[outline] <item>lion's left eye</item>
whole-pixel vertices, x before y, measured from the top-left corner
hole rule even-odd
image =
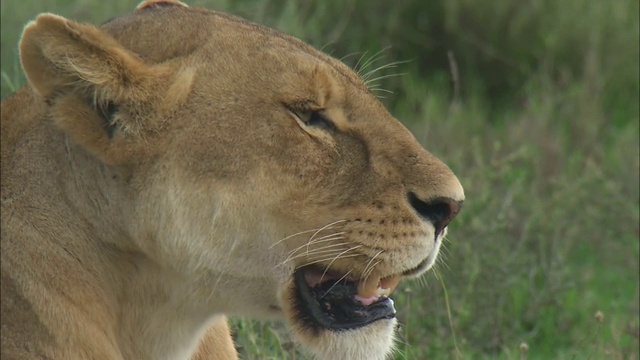
[[[309,126],[322,128],[328,130],[334,130],[335,126],[326,116],[319,111],[309,110],[296,110],[292,112],[306,125]]]

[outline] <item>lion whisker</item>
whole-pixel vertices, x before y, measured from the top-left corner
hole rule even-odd
[[[332,223],[326,225],[320,228],[311,236],[309,241],[313,240],[317,234],[318,235],[321,232],[332,226],[341,222],[344,222],[348,220],[339,220]]]
[[[287,236],[279,240],[270,246],[269,249],[270,249],[276,246],[282,242],[287,240],[293,237],[307,233],[316,231],[319,229],[315,228],[317,229],[311,229],[303,231],[298,232]]]
[[[368,81],[371,76],[372,75],[377,72],[381,71],[385,69],[395,68],[399,65],[408,63],[411,61],[407,60],[404,60],[406,61],[397,61],[382,65],[370,71],[363,75],[363,80],[365,80],[365,84]]]
[[[336,256],[326,267],[325,265],[325,269],[321,277],[321,281],[323,279],[330,267],[340,256],[349,252],[350,251],[355,250],[361,247],[362,247],[362,245],[358,245],[358,246],[351,247],[347,249],[341,253]]]
[[[361,286],[362,285],[367,283],[368,279],[371,275],[376,266],[382,261],[380,260],[377,261],[371,265],[367,271],[363,272],[363,275],[360,281]]]
[[[269,249],[273,248],[274,247],[280,243],[289,239],[296,236],[311,232],[320,232],[329,228],[334,225],[339,224],[337,223],[348,221],[346,220],[339,220],[324,226],[320,228],[311,229],[298,232],[287,236],[279,240],[270,246]],[[313,234],[312,237],[313,239]]]
[[[293,260],[304,257],[307,257],[320,255],[325,256],[329,255],[332,256],[338,255],[343,251],[341,250],[332,249],[330,250],[320,251],[307,255],[309,254],[300,254],[296,256],[286,260],[277,265],[277,266],[281,266],[290,261]]]
[[[394,92],[390,90],[382,88],[375,86],[377,87],[370,87],[369,90],[372,91],[378,91],[385,92],[391,94],[395,93]]]
[[[323,239],[323,240],[316,241],[312,244],[316,245],[327,242],[329,242],[343,239],[346,237],[338,235],[335,235],[335,236]],[[294,255],[296,253],[306,247],[306,251],[309,252],[309,245],[311,245],[306,243],[290,251],[288,256]]]
[[[388,78],[399,76],[403,76],[407,74],[408,73],[393,73],[389,74],[383,75],[370,79],[366,80],[365,83],[365,84],[368,88],[370,83],[371,84],[375,82],[383,79]]]
[[[308,250],[309,245],[318,245],[324,243],[346,238],[346,237],[339,234],[335,234],[330,237],[327,237],[321,240],[315,240],[312,244],[308,244],[306,243],[297,247],[289,252],[289,254],[292,254],[306,247],[308,252],[309,248]]]
[[[340,61],[343,62],[350,57],[358,54],[359,54],[363,53],[359,51],[358,52],[354,52],[347,54],[340,58]]]
[[[343,235],[347,233],[344,231],[340,231],[342,232],[338,232],[325,235],[322,236],[314,239],[311,243],[315,243],[320,240],[333,236],[338,235]]]
[[[363,272],[363,279],[365,279],[360,281],[363,283],[365,283],[367,279],[370,274],[371,273],[367,274],[368,269],[375,259],[377,257],[385,251],[383,250],[381,250],[373,256],[369,261],[365,267],[364,271]],[[369,270],[370,273],[373,270]]]
[[[316,239],[310,239],[306,244],[307,251],[309,251],[309,247],[313,244],[318,244],[318,243],[327,241],[327,239],[332,239],[333,241],[335,236],[339,236],[341,238],[345,238],[343,235],[347,232],[339,232],[337,233],[329,234]]]
[[[392,47],[388,46],[387,46],[375,53],[368,59],[364,62],[362,64],[360,68],[358,69],[357,67],[360,62],[360,60],[356,65],[355,70],[359,76],[363,76],[363,70],[364,70],[369,66],[378,60],[382,58],[382,53],[386,51]],[[361,58],[362,59],[366,55],[366,51]]]
[[[353,68],[360,77],[361,75],[361,69],[359,69],[359,65],[366,55],[368,51],[364,51],[356,63]]]
[[[331,249],[329,248],[340,247],[344,247],[348,245],[348,244],[343,242],[341,243],[334,244],[309,251],[299,254],[292,254],[283,261],[283,262],[287,262],[301,257],[308,257],[319,253],[326,252],[330,250],[332,251],[336,251],[335,249]]]
[[[347,277],[353,270],[353,268],[346,273],[331,286],[321,297],[320,295],[320,299],[324,298],[327,294],[329,294],[332,289],[341,281]],[[321,276],[320,282],[322,281],[322,277]]]
[[[307,248],[313,241],[313,240],[317,234],[318,235],[321,232],[328,228],[328,227],[340,222],[344,222],[348,220],[338,220],[338,221],[331,223],[321,228],[312,235],[307,243]]]
[[[335,250],[337,249],[329,249],[329,247],[324,247],[317,249],[313,249],[312,251],[299,254],[292,254],[282,261],[279,266],[288,262],[292,260],[297,259],[303,257],[309,257],[324,252],[335,251],[336,253],[342,251],[341,249]],[[340,244],[331,245],[331,247],[341,247],[339,246],[345,247],[349,245],[346,243],[338,243]]]
[[[296,267],[296,270],[301,268],[307,266],[323,262],[330,260],[334,258],[332,255],[331,257],[327,257],[322,259],[318,259],[307,263],[305,263]],[[347,255],[343,255],[341,258],[342,259],[350,258],[359,256],[363,256],[360,254],[351,254]]]
[[[367,281],[370,276],[373,272],[375,268],[382,260],[379,260],[375,262],[365,274],[366,275],[362,278],[365,280],[361,281],[361,284],[366,284]]]

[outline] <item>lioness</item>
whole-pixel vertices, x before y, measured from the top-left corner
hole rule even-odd
[[[2,274],[1,283],[2,359],[237,359],[224,315],[285,319],[297,341],[316,359],[384,359],[391,353],[396,319],[390,293],[402,278],[419,276],[433,265],[449,222],[456,216],[464,198],[462,186],[448,167],[423,149],[407,129],[391,116],[349,67],[292,37],[226,14],[186,6],[178,1],[145,1],[131,14],[114,19],[99,27],[77,23],[49,13],[26,25],[20,44],[21,61],[29,84],[2,103]]]

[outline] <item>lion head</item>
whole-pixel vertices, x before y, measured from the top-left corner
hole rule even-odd
[[[69,239],[109,245],[110,255],[92,254],[100,265],[87,266],[111,270],[110,276],[137,280],[101,288],[106,294],[115,289],[121,325],[132,343],[115,340],[121,346],[138,346],[139,350],[121,353],[153,355],[141,347],[162,348],[168,358],[191,353],[210,320],[220,314],[285,319],[299,343],[319,359],[382,359],[391,352],[396,319],[391,293],[401,279],[419,276],[433,265],[450,221],[456,216],[464,199],[463,188],[450,169],[420,145],[408,130],[372,95],[358,75],[344,64],[290,36],[232,16],[171,1],[147,1],[127,16],[115,18],[97,28],[45,13],[26,27],[20,46],[22,63],[30,85],[31,106],[40,110],[31,120],[7,121],[7,145],[3,144],[3,172],[10,157],[12,166],[29,166],[19,153],[42,159],[54,179],[61,172],[66,178],[46,200],[62,202],[69,211],[60,214],[59,222],[82,220],[82,233],[74,226],[59,231]],[[20,179],[10,168],[6,187],[19,188]]]

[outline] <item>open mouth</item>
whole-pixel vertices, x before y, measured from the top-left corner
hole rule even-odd
[[[312,266],[298,269],[294,274],[295,282],[296,305],[303,320],[314,328],[320,327],[333,330],[344,330],[353,329],[365,326],[379,320],[395,318],[396,313],[393,300],[389,296],[400,280],[400,276],[394,276],[382,279],[373,277],[369,277],[364,280],[333,272],[327,272]]]

